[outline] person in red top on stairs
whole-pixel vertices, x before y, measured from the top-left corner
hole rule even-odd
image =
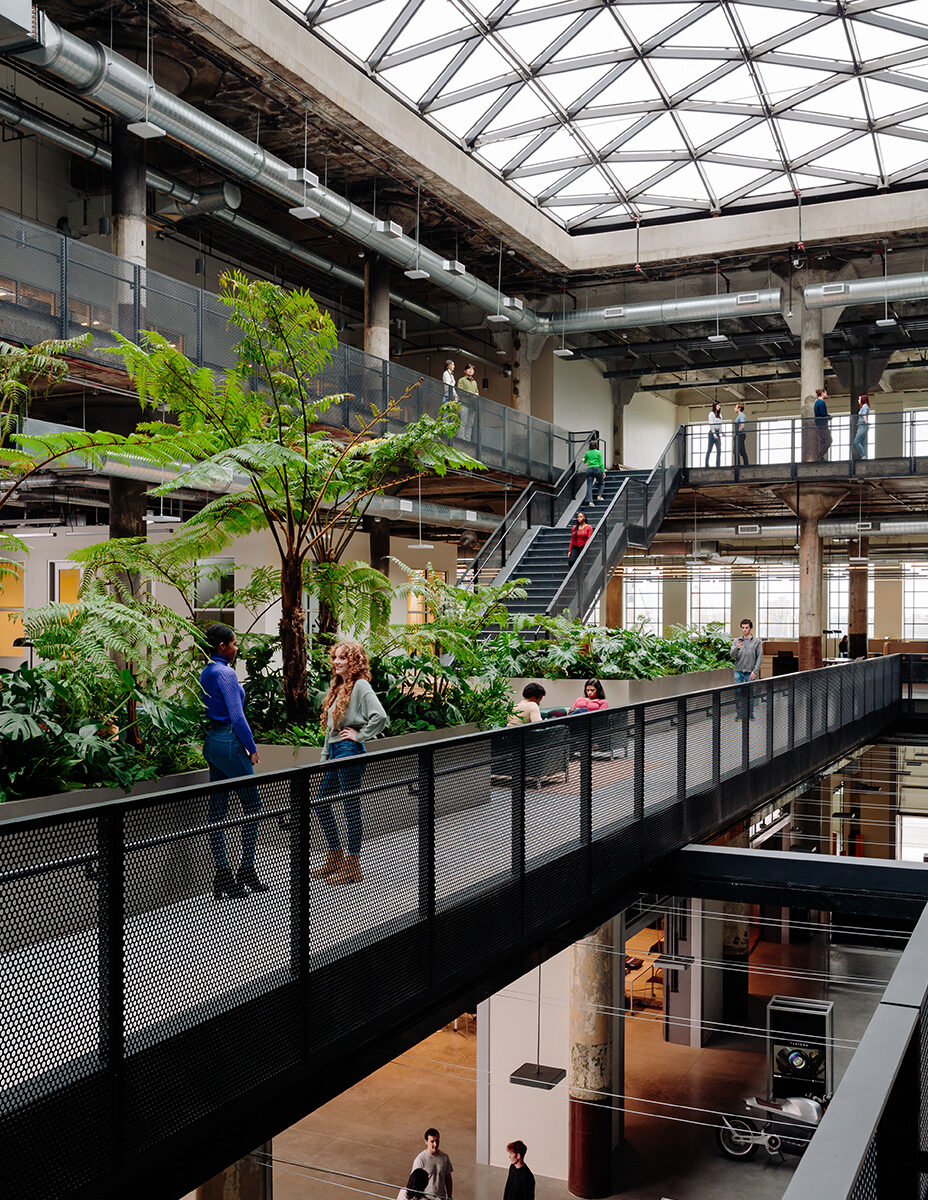
[[[586,520],[584,512],[578,512],[572,530],[568,551],[568,559],[569,569],[574,564],[593,532],[593,528]]]

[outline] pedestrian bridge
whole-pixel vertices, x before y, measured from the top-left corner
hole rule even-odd
[[[360,787],[365,826],[362,885],[334,888],[309,876],[325,849],[314,811],[323,765],[256,777],[262,800],[258,868],[272,890],[240,901],[213,901],[207,813],[209,785],[88,805],[77,793],[68,806],[45,812],[38,801],[4,805],[0,813],[0,897],[4,943],[1,989],[0,1121],[6,1192],[35,1200],[138,1200],[182,1194],[397,1054],[453,1015],[506,984],[613,913],[648,868],[688,843],[700,840],[892,726],[913,704],[910,659],[898,655],[762,681],[752,687],[749,713],[744,688],[727,687],[645,704],[371,754]],[[234,806],[226,825],[233,848],[242,822]]]

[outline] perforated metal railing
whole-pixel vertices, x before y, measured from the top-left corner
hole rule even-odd
[[[209,785],[30,815],[9,804],[0,808],[0,890],[3,948],[0,969],[0,1134],[6,1193],[36,1200],[106,1200],[180,1194],[331,1095],[347,1062],[365,1074],[389,1056],[387,1031],[423,1031],[453,1004],[471,1002],[524,972],[537,956],[615,902],[643,868],[690,841],[699,840],[888,727],[900,709],[903,662],[898,655],[613,710],[371,754],[340,769],[317,765],[256,777],[233,787]],[[362,883],[334,887],[312,875],[326,848],[319,821],[330,802],[340,830],[363,821]],[[233,869],[252,825],[257,824],[257,872],[271,890],[239,900],[213,898],[214,861],[225,842]]]
[[[28,343],[91,332],[95,340],[79,357],[113,366],[114,331],[136,341],[143,330],[155,330],[169,339],[197,365],[221,371],[233,365],[237,330],[229,326],[227,310],[215,295],[153,270],[134,265],[107,253],[10,214],[0,214],[0,337]],[[487,466],[551,484],[569,467],[586,435],[569,431],[485,398],[461,394],[461,424],[456,443]],[[371,418],[371,404],[384,409],[391,398],[401,402],[392,422],[398,428],[422,415],[436,415],[447,391],[440,381],[341,344],[327,367],[313,381],[319,396],[349,394],[343,404],[330,408],[326,419],[334,426],[357,429]]]

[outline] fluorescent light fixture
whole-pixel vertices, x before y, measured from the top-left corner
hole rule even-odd
[[[388,220],[382,220],[377,222],[376,228],[379,233],[387,237],[397,239],[403,237],[403,232],[402,228],[398,223]]]
[[[466,274],[466,269],[463,263],[457,260],[443,260],[443,269],[447,272],[451,274],[462,276]]]
[[[320,215],[319,211],[305,204],[303,205],[295,206],[288,209],[290,215],[299,220],[310,220],[318,218]]]
[[[426,543],[419,541],[420,542],[407,544],[407,549],[426,550],[431,550],[435,548],[433,544]]]
[[[729,339],[726,334],[716,333],[715,334],[709,335],[707,340],[714,343],[718,343],[727,342]]]
[[[305,167],[296,167],[292,166],[288,168],[288,178],[291,182],[302,183],[306,188],[315,189],[319,186],[319,176]]]
[[[498,348],[495,352],[496,355],[503,358],[507,356],[508,351],[502,348]]]
[[[566,347],[560,347],[553,350],[554,356],[561,358],[573,358],[573,351]]]
[[[496,313],[494,314],[489,314],[486,319],[488,323],[495,324],[508,324],[510,320],[508,315],[501,313]]]
[[[146,515],[145,519],[145,523],[149,525],[168,524],[174,524],[182,522],[180,516],[168,513],[154,513]]]
[[[417,267],[417,268],[406,270],[403,275],[412,280],[426,280],[431,278],[428,272]]]
[[[868,563],[869,559],[865,556],[849,556],[848,562],[852,564],[864,564]]]
[[[132,122],[126,125],[127,130],[140,138],[144,140],[151,140],[166,136],[166,130],[150,120],[146,119],[141,121]]]
[[[875,324],[879,327],[888,327],[895,326],[897,323],[896,318],[887,316],[876,320]]]

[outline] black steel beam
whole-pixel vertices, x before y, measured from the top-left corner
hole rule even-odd
[[[651,869],[649,889],[677,895],[721,899],[745,898],[757,902],[855,912],[865,907],[867,912],[905,920],[918,918],[928,901],[928,864],[892,861],[883,859],[838,857],[811,853],[772,851],[719,846],[687,845]]]

